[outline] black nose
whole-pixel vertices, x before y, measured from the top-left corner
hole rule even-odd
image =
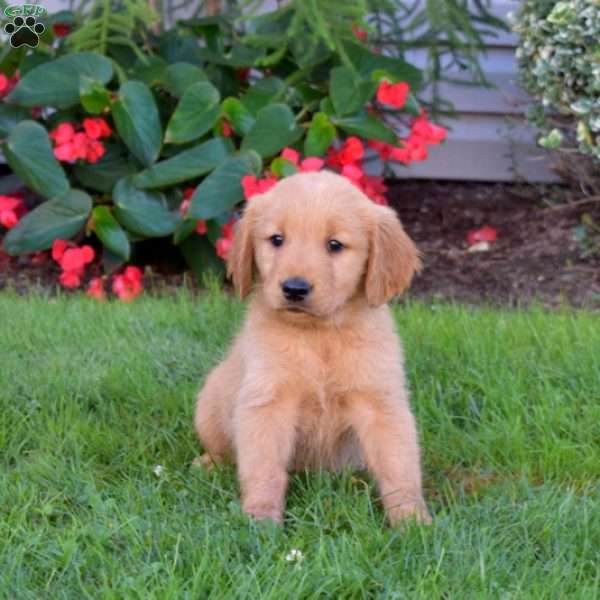
[[[313,287],[304,279],[295,277],[285,280],[281,285],[282,290],[285,297],[288,301],[297,302],[301,301],[309,294]]]

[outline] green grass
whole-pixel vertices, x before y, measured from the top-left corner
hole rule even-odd
[[[233,469],[207,474],[190,464],[199,451],[192,428],[193,400],[205,374],[222,356],[243,315],[241,305],[214,292],[196,300],[183,292],[174,298],[141,298],[132,305],[99,303],[83,298],[0,295],[0,598],[29,599],[91,598],[190,599],[209,598],[457,598],[596,598],[600,596],[600,334],[598,316],[588,313],[547,313],[540,309],[517,312],[417,304],[396,308],[397,320],[404,339],[413,403],[422,435],[427,498],[434,517],[433,526],[393,530],[385,525],[372,483],[363,474],[305,474],[292,477],[284,529],[250,522],[241,514]],[[291,549],[299,549],[305,558],[297,563],[284,559]],[[160,477],[153,472],[156,464],[165,467]]]

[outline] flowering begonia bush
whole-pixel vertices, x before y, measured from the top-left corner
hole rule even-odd
[[[268,190],[277,180],[293,173],[331,169],[346,177],[376,203],[386,204],[384,176],[365,171],[365,161],[371,156],[406,165],[427,159],[429,146],[443,142],[447,131],[431,122],[416,98],[421,82],[420,71],[399,57],[384,56],[369,46],[369,33],[353,20],[336,21],[336,43],[305,49],[295,36],[283,45],[277,35],[287,30],[290,7],[284,7],[246,23],[248,34],[243,36],[225,16],[189,20],[164,33],[145,31],[143,52],[107,46],[104,52],[71,50],[76,30],[55,22],[36,51],[7,50],[0,62],[0,131],[3,152],[16,177],[42,200],[29,210],[20,192],[0,197],[0,224],[4,233],[3,248],[11,255],[50,252],[61,273],[57,277],[64,288],[85,288],[89,296],[102,300],[111,292],[124,300],[133,300],[142,290],[142,271],[134,265],[139,242],[154,238],[169,238],[195,272],[221,269],[232,243],[235,222],[245,201]]]
[[[519,10],[511,18],[514,31],[521,37],[517,53],[521,77],[524,86],[538,102],[530,112],[531,121],[543,131],[538,143],[549,149],[575,149],[600,161],[600,3],[596,0],[566,0],[557,2],[549,0],[534,0],[521,3]]]

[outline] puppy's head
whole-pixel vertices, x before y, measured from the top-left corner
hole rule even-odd
[[[379,306],[404,290],[420,265],[417,248],[405,233],[393,210],[375,204],[345,178],[329,172],[299,174],[283,179],[267,193],[250,199],[243,216],[238,224],[228,262],[228,270],[241,296],[245,297],[250,291],[255,277],[264,297],[271,307],[287,315],[330,317],[350,300],[364,295],[370,306]]]

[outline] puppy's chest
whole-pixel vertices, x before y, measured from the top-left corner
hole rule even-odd
[[[294,358],[288,361],[287,368],[292,378],[298,381],[301,386],[306,388],[307,393],[316,398],[319,404],[327,403],[339,403],[343,395],[359,386],[364,378],[360,364],[362,352],[358,352],[357,349],[334,340],[325,342],[321,341],[312,345],[307,343]]]

